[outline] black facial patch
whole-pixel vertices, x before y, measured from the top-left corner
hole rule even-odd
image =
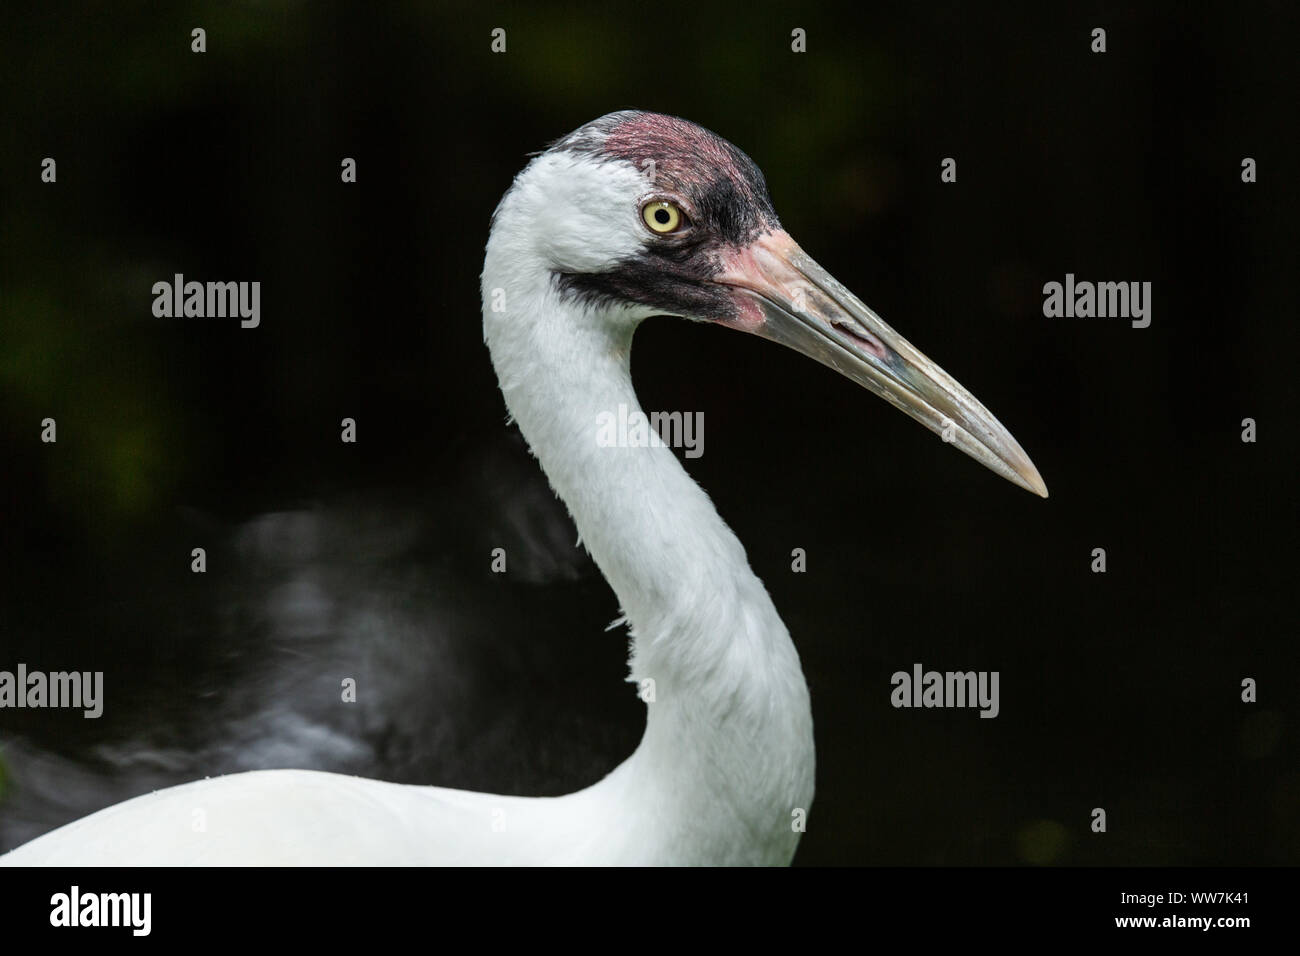
[[[590,301],[630,301],[674,314],[712,318],[731,318],[737,309],[725,291],[707,281],[720,270],[721,251],[727,247],[739,247],[780,226],[761,171],[740,149],[700,126],[672,116],[626,110],[597,119],[554,144],[550,149],[573,152],[598,161],[628,161],[644,174],[653,170],[654,184],[667,195],[679,195],[689,203],[690,227],[681,235],[670,234],[650,241],[645,252],[607,272],[592,274],[563,274],[557,277],[564,290]]]
[[[725,288],[710,281],[721,270],[717,252],[718,243],[700,235],[695,241],[669,240],[652,243],[642,254],[623,261],[610,271],[595,273],[558,273],[555,279],[563,292],[589,304],[634,303],[650,307],[665,314],[696,318],[721,319],[734,317],[737,308]]]
[[[775,221],[774,213],[770,221],[764,218],[761,210],[752,205],[751,201],[738,190],[735,182],[728,178],[717,178],[698,194],[694,201],[699,217],[724,240],[738,246],[746,244],[770,228],[769,223]]]

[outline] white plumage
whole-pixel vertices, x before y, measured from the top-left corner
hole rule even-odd
[[[863,383],[934,428],[941,417],[955,419],[963,448],[1020,484],[1045,494],[1034,467],[991,415],[800,253],[771,217],[740,244],[723,233],[740,229],[692,189],[715,189],[724,169],[689,170],[690,156],[660,156],[661,181],[649,182],[636,160],[599,152],[612,130],[634,135],[646,123],[648,149],[670,134],[713,137],[696,126],[651,114],[625,113],[603,118],[545,154],[522,171],[496,211],[482,275],[484,335],[507,405],[620,603],[632,633],[631,681],[654,681],[644,737],[634,754],[596,785],[562,798],[523,798],[414,786],[301,770],[259,771],[200,781],[126,801],[45,835],[0,859],[2,864],[420,864],[707,863],[782,864],[790,862],[813,797],[814,749],[809,696],[794,645],[739,542],[666,446],[601,448],[595,437],[600,414],[621,406],[639,409],[630,374],[631,345],[637,324],[649,315],[675,311],[670,302],[575,294],[563,276],[611,274],[691,236],[658,237],[641,215],[647,197],[669,197],[700,237],[716,227],[691,280],[740,302],[731,316],[684,314],[697,319],[719,318],[802,349]],[[817,297],[807,312],[778,308],[804,278]],[[780,322],[802,323],[828,344],[809,345],[774,327]],[[765,272],[737,279],[737,262],[758,263]],[[767,323],[753,328],[760,293]],[[898,361],[879,359],[878,346]]]

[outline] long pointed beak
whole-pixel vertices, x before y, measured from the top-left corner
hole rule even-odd
[[[821,362],[875,393],[1001,476],[1046,499],[1049,493],[1037,469],[1014,438],[974,396],[889,326],[810,257],[781,229],[764,235],[725,259],[723,273],[713,280],[734,289],[740,315],[723,323],[768,338]]]

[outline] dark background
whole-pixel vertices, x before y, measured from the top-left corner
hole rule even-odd
[[[736,143],[762,166],[784,224],[806,249],[991,408],[1033,456],[1053,495],[1043,502],[991,474],[850,383],[792,352],[717,328],[656,318],[637,334],[635,373],[643,407],[704,412],[705,456],[685,462],[742,540],[797,642],[813,694],[819,787],[797,863],[1259,864],[1300,862],[1300,775],[1295,638],[1296,28],[1289,5],[1078,6],[1070,12],[946,4],[880,9],[854,2],[799,8],[761,0],[740,6],[399,4],[255,3],[9,8],[0,47],[0,434],[0,668],[105,670],[106,714],[0,710],[0,851],[127,796],[207,775],[264,767],[313,767],[400,781],[543,795],[591,784],[635,748],[644,716],[625,675],[625,636],[602,630],[619,609],[505,414],[481,335],[477,281],[491,211],[530,151],[607,111],[634,106],[686,116]],[[1001,716],[889,707],[891,672],[925,667],[1001,671]],[[263,323],[153,318],[151,285],[178,272],[199,280],[261,280]],[[1153,282],[1153,323],[1042,317],[1042,285],[1069,272],[1081,279]],[[208,548],[208,574],[190,573],[190,548]],[[491,548],[508,551],[510,574],[489,573]],[[359,702],[339,703],[339,680],[357,678]],[[359,183],[340,183],[341,157],[357,158]],[[338,441],[343,416],[358,419],[359,443]],[[1240,702],[1241,678],[1259,680],[1259,703]],[[1108,810],[1108,833],[1089,832],[1092,807]],[[1258,160],[1259,183],[1240,182],[1242,157]],[[57,185],[39,182],[44,156],[58,160]],[[208,53],[190,53],[192,27],[207,29]],[[508,53],[490,53],[490,30],[507,29]],[[1108,53],[1089,52],[1094,26],[1107,28]],[[38,440],[45,416],[58,420],[58,444]],[[808,573],[790,573],[793,547],[808,550]],[[1106,548],[1109,571],[1090,573],[1092,548]],[[956,185],[938,179],[945,156],[958,160]],[[807,30],[808,53],[790,52],[792,28]],[[1258,443],[1239,440],[1246,416],[1258,420]]]

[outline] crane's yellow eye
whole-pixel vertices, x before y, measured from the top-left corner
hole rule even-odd
[[[684,218],[679,208],[671,202],[663,201],[654,201],[646,204],[642,209],[642,217],[647,226],[654,232],[658,234],[665,234],[673,232],[679,229],[683,223]]]

